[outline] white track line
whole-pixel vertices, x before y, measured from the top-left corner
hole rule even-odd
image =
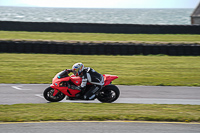
[[[10,86],[13,88],[17,90],[23,90],[21,91],[26,90],[32,90],[30,89],[23,89],[16,86]]]
[[[45,98],[41,95],[43,94],[35,94],[35,96],[39,97],[44,99]]]

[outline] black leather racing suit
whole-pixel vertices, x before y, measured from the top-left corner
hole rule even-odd
[[[86,87],[87,82],[88,82],[94,85],[95,86],[93,86],[85,93],[84,98],[84,99],[89,100],[93,99],[94,97],[95,99],[96,92],[101,89],[104,84],[104,79],[103,75],[100,74],[93,69],[89,67],[85,67],[83,71],[83,73],[80,77],[82,78],[82,82],[80,87],[83,89]]]

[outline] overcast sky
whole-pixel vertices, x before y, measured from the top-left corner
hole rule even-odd
[[[80,8],[195,8],[198,4],[200,0],[0,0],[0,6],[22,6],[41,7],[61,7]]]

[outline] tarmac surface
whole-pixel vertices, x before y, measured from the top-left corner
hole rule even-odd
[[[196,123],[162,122],[154,122],[114,121],[92,121],[75,121],[71,122],[54,121],[50,122],[16,122],[12,123],[6,122],[0,122],[0,128],[2,133],[49,133],[62,132],[79,133],[77,132],[86,133],[123,133],[185,133],[199,133],[200,129],[200,123]],[[120,90],[121,94],[119,98],[115,103],[131,103],[154,104],[185,104],[200,105],[200,87],[192,87],[154,86],[126,86],[118,85]],[[50,84],[0,84],[0,104],[8,104],[33,103],[45,103],[49,102],[43,98],[43,92]],[[92,101],[74,101],[64,100],[60,102],[85,102],[100,103],[96,100]]]
[[[119,99],[113,103],[132,103],[151,104],[183,104],[200,105],[200,87],[185,87],[163,86],[131,86],[117,85],[119,88],[121,93]],[[31,103],[45,103],[49,102],[47,101],[43,98],[43,92],[48,86],[49,88],[49,84],[0,84],[0,104],[10,104]],[[60,102],[84,102],[101,103],[97,100],[91,101],[83,101],[65,100],[65,99]]]
[[[81,132],[82,133],[199,133],[200,129],[200,124],[198,123],[172,123],[152,122],[131,122],[115,121],[107,122],[109,121],[103,122],[90,122],[85,121],[81,122],[80,121],[78,122],[48,122],[18,123],[0,123],[0,128],[2,133],[65,133],[63,132],[77,133]]]

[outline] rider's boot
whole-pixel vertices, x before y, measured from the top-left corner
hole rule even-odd
[[[98,90],[102,87],[100,86],[95,85],[91,87],[90,90],[85,93],[84,98],[86,100],[94,100],[96,97],[96,92],[98,92]]]

